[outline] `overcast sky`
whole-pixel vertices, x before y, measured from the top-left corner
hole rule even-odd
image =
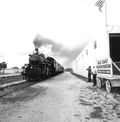
[[[17,66],[21,68],[21,66],[28,62],[28,54],[34,51],[34,45],[33,41],[37,38],[37,39],[42,38],[42,40],[46,40],[50,44],[41,48],[41,46],[39,50],[47,55],[52,55],[59,62],[66,67],[70,67],[73,60],[77,57],[80,52],[90,39],[94,36],[95,32],[99,30],[99,27],[105,25],[105,5],[102,9],[103,12],[99,12],[99,8],[95,4],[98,0],[0,0],[0,62],[4,61],[8,63],[8,67]],[[120,17],[119,15],[120,9],[119,5],[120,1],[118,0],[107,0],[107,4],[108,24],[112,25],[116,24],[120,25]]]

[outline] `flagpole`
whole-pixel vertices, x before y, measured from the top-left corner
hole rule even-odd
[[[108,0],[105,0],[105,18],[106,24],[107,34],[108,36],[108,26],[107,13],[107,2],[106,1]]]

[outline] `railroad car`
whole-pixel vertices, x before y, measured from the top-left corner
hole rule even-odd
[[[54,76],[56,74],[61,73],[61,67],[64,67],[62,66],[57,62],[56,61],[54,58],[50,57],[45,58],[44,54],[40,54],[38,51],[38,48],[35,48],[35,52],[31,55],[29,55],[29,62],[27,65],[26,63],[24,67],[23,68],[23,72],[22,70],[21,75],[23,75],[23,78],[28,81],[33,81],[33,80],[35,81],[46,78],[47,77]],[[56,62],[59,66],[59,67],[56,71],[57,65],[56,67]]]
[[[86,77],[87,77],[87,73],[88,73],[86,69],[90,66],[92,67],[95,66],[97,70],[97,79],[96,77],[97,82],[97,86],[100,88],[104,86],[106,86],[107,93],[112,91],[114,87],[120,87],[120,50],[120,26],[111,26],[111,29],[108,31],[107,31],[104,29],[95,36],[86,46],[81,52],[78,57],[77,57],[73,63],[73,72],[83,76]]]
[[[55,62],[55,74],[63,73],[64,71],[64,67],[60,64],[57,62]]]

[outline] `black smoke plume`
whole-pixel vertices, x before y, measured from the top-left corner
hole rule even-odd
[[[33,41],[33,43],[35,46],[36,47],[40,48],[40,47],[48,45],[52,45],[52,50],[54,53],[58,53],[62,48],[62,45],[59,43],[55,42],[51,40],[41,36],[42,35],[37,34],[37,35]]]
[[[39,48],[43,46],[50,45],[52,45],[52,49],[51,49],[54,54],[55,59],[57,57],[62,58],[66,58],[67,59],[66,62],[63,63],[68,67],[70,63],[71,65],[72,63],[80,53],[85,45],[87,44],[85,43],[72,49],[68,48],[70,47],[65,48],[62,44],[58,43],[46,38],[41,36],[42,35],[37,34],[37,35],[33,41],[34,46]]]

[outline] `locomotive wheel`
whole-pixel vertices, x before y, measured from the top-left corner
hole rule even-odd
[[[97,87],[100,88],[102,88],[102,83],[101,79],[97,77],[96,79],[97,83]]]
[[[112,92],[112,86],[110,81],[108,79],[106,82],[106,89],[108,93]]]

